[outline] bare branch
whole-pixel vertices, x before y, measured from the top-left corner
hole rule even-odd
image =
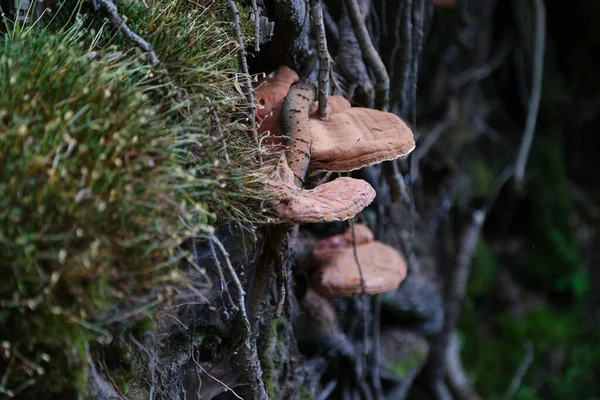
[[[450,336],[448,346],[446,350],[445,362],[447,372],[448,382],[454,392],[460,400],[481,400],[481,398],[472,385],[463,367],[460,355],[460,346],[457,334],[455,330]]]
[[[258,134],[256,129],[255,112],[255,105],[254,90],[251,82],[247,60],[247,54],[243,37],[241,32],[240,23],[239,12],[235,4],[234,0],[228,0],[229,6],[231,10],[234,24],[233,29],[240,51],[239,57],[240,61],[240,66],[246,91],[245,95],[247,104],[247,111],[250,119],[251,127],[254,137],[255,143],[258,147],[259,142],[258,139]]]
[[[524,133],[515,165],[515,186],[518,190],[522,188],[528,157],[533,141],[539,108],[541,95],[543,75],[543,65],[545,44],[546,26],[546,12],[544,4],[542,0],[532,0],[535,8],[535,41],[532,65],[532,87],[527,118]]]
[[[251,335],[251,327],[248,318],[245,306],[245,292],[240,281],[238,276],[230,260],[229,255],[225,248],[219,239],[214,234],[210,234],[210,241],[217,245],[225,261],[225,265],[238,291],[238,307],[242,317],[245,327],[246,334],[245,335],[245,340],[247,341]]]
[[[319,61],[318,103],[318,113],[321,118],[327,118],[328,114],[327,102],[330,90],[329,87],[329,76],[331,67],[323,18],[323,12],[320,0],[311,0],[311,13],[313,26],[315,33],[315,37],[317,45],[317,53]]]
[[[146,53],[153,65],[157,66],[162,64],[151,46],[151,45],[130,29],[128,25],[123,21],[118,12],[116,5],[110,0],[98,0],[101,7],[108,15],[110,22],[121,29],[126,37],[134,43]]]
[[[525,353],[521,362],[515,373],[507,392],[504,397],[504,400],[508,400],[514,397],[520,386],[523,380],[525,375],[534,359],[534,354],[533,345],[529,340],[525,345]]]
[[[254,46],[255,48],[255,52],[259,52],[260,50],[260,15],[258,9],[256,0],[251,0],[251,4],[253,12],[254,17],[255,33],[255,42]]]

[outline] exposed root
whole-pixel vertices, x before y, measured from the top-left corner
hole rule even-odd
[[[222,290],[225,294],[231,309],[237,311],[240,309],[234,302],[229,291],[223,272],[222,266],[217,255],[215,250],[213,241],[209,240],[208,242],[212,257],[215,263],[217,273],[219,277],[220,283],[222,286]],[[197,252],[196,246],[194,246],[194,251]]]
[[[345,0],[345,4],[357,39],[361,49],[363,56],[375,75],[377,82],[375,87],[376,95],[376,107],[383,111],[387,111],[389,107],[389,77],[385,67],[378,53],[374,47],[364,21],[361,17],[361,14],[356,0]]]
[[[156,66],[162,65],[160,60],[149,43],[148,43],[142,38],[134,32],[129,27],[122,19],[119,14],[116,5],[110,0],[97,0],[101,8],[108,16],[110,22],[121,29],[126,37],[144,51],[148,56],[152,64]]]
[[[238,292],[238,309],[241,314],[245,329],[245,341],[247,342],[251,334],[251,326],[247,314],[245,304],[245,292],[237,274],[230,260],[229,255],[220,240],[214,234],[210,234],[210,241],[217,245],[225,261],[225,265],[231,277]]]

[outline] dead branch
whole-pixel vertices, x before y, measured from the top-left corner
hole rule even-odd
[[[525,345],[525,353],[522,360],[517,369],[509,387],[504,397],[504,400],[508,400],[514,397],[520,386],[523,380],[525,375],[534,359],[534,353],[533,344],[528,341]]]
[[[245,328],[245,340],[248,341],[251,334],[251,326],[247,314],[245,304],[245,292],[240,281],[238,276],[230,260],[229,255],[225,248],[219,239],[214,234],[210,234],[210,241],[217,245],[225,261],[225,265],[231,277],[238,292],[238,309],[241,314],[242,318]]]
[[[255,49],[254,48],[255,52],[259,52],[260,50],[260,13],[259,13],[256,0],[251,0],[251,5],[253,12],[254,17],[255,33],[255,41],[254,45]]]
[[[317,398],[317,400],[326,400],[328,399],[330,394],[334,391],[337,386],[338,382],[337,380],[332,380],[325,386]]]
[[[100,6],[108,16],[110,22],[121,29],[126,37],[145,52],[148,56],[152,65],[158,66],[162,64],[150,44],[143,39],[129,28],[129,26],[123,21],[118,12],[116,5],[110,0],[98,0]]]
[[[460,346],[458,336],[456,330],[450,336],[445,358],[448,383],[459,400],[481,400],[481,398],[472,385],[463,367],[460,355]]]
[[[234,303],[226,283],[223,272],[222,266],[216,253],[212,240],[209,240],[208,242],[212,257],[215,263],[215,265],[222,289],[224,291],[231,309],[237,311],[239,310],[238,306]],[[194,251],[196,254],[196,258],[198,258],[197,254],[198,250],[196,245],[194,245]]]
[[[524,133],[515,165],[515,187],[519,190],[522,188],[528,157],[533,141],[539,108],[541,95],[543,75],[543,67],[546,31],[546,12],[544,4],[542,0],[532,0],[535,8],[535,38],[532,65],[532,86],[527,117]],[[523,5],[517,4],[518,7]]]
[[[328,114],[327,100],[330,92],[329,85],[329,76],[331,67],[323,18],[323,12],[320,0],[311,0],[311,12],[313,27],[315,32],[315,36],[317,47],[317,53],[319,61],[318,95],[318,113],[321,118],[327,118]]]
[[[239,55],[241,71],[244,84],[246,91],[245,95],[246,99],[247,112],[249,116],[252,132],[254,136],[255,144],[259,146],[258,135],[256,128],[255,113],[255,105],[254,90],[251,81],[247,61],[247,54],[243,37],[240,26],[239,12],[235,4],[234,0],[227,0],[232,13],[233,23],[234,23],[233,30],[240,50]]]
[[[456,264],[453,270],[446,286],[446,311],[444,327],[436,339],[433,346],[432,355],[429,361],[432,384],[432,388],[438,399],[441,399],[446,394],[442,387],[447,371],[447,366],[445,362],[447,349],[449,344],[451,335],[455,331],[460,311],[460,307],[466,291],[466,286],[469,274],[471,262],[479,239],[486,215],[485,211],[479,210],[475,210],[471,216],[472,220],[465,230],[462,236],[459,249],[456,260]]]
[[[374,47],[364,21],[361,17],[361,14],[356,0],[344,0],[345,4],[357,39],[363,55],[368,64],[373,71],[377,82],[375,87],[376,95],[376,107],[383,111],[387,111],[389,107],[389,77],[385,67],[378,53]]]

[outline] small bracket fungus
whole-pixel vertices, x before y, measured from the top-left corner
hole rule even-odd
[[[407,266],[403,257],[393,248],[380,242],[373,240],[373,236],[366,226],[358,224],[355,226],[356,246],[356,259],[352,236],[352,229],[350,228],[342,235],[338,235],[322,240],[313,250],[312,281],[315,290],[321,295],[328,298],[348,297],[362,293],[361,277],[356,260],[357,257],[363,274],[365,293],[371,295],[394,291],[405,278],[407,273]]]
[[[280,112],[281,105],[292,84],[300,79],[297,73],[291,69],[285,66],[280,66],[272,77],[266,77],[258,81],[256,92],[256,100],[257,104],[256,117],[256,122],[260,124],[257,130],[266,145],[276,146],[283,145],[284,142],[283,137],[284,133],[283,128],[283,123]]]
[[[372,202],[376,195],[375,191],[366,181],[345,177],[339,178],[335,180],[318,186],[314,189],[303,189],[296,184],[294,174],[288,165],[284,157],[282,156],[266,184],[267,188],[276,198],[274,210],[278,218],[283,221],[294,223],[329,222],[347,219],[353,217]]]

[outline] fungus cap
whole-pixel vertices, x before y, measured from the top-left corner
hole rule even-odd
[[[311,173],[322,170],[341,172],[347,172],[382,162],[391,160],[408,155],[415,147],[414,135],[410,128],[398,117],[394,114],[365,108],[347,108],[342,111],[331,115],[329,119],[323,120],[311,118],[312,149],[311,158],[308,170]]]
[[[274,209],[277,217],[282,221],[295,223],[328,222],[343,220],[354,217],[374,200],[376,192],[366,181],[344,177],[320,185],[313,189],[302,189],[296,185],[294,174],[288,166],[284,158],[280,158],[275,170],[266,185],[268,191],[275,195],[276,201]]]
[[[361,277],[356,260],[358,257],[364,280],[364,293],[371,295],[383,293],[395,290],[406,277],[407,266],[403,257],[393,248],[380,242],[371,240],[356,245],[356,259],[351,239],[351,228],[343,235],[339,235],[326,239],[317,245],[313,251],[313,259],[317,264],[312,275],[313,286],[318,293],[328,298],[348,297],[362,293]],[[348,243],[348,232],[351,240]]]
[[[256,113],[256,120],[259,124],[257,131],[264,139],[263,143],[273,146],[282,146],[284,142],[283,137],[284,133],[283,128],[283,124],[280,112],[281,105],[292,84],[300,79],[298,74],[291,69],[285,66],[280,66],[275,73],[273,77],[267,77],[259,80],[256,90],[256,100],[257,104]],[[269,132],[269,137],[265,135]]]

